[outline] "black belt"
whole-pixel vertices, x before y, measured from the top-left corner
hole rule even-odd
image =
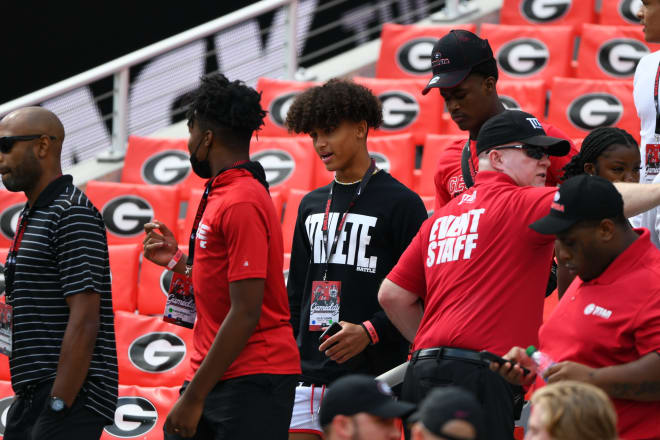
[[[414,352],[411,359],[413,360],[436,359],[456,360],[474,362],[481,364],[486,365],[489,364],[483,360],[479,352],[471,350],[447,347],[434,348],[422,349]]]

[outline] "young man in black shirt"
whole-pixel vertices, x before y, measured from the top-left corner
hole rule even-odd
[[[409,345],[389,320],[377,302],[377,294],[380,283],[396,262],[427,216],[423,203],[417,195],[384,171],[376,168],[367,151],[367,131],[382,124],[382,110],[379,100],[367,89],[348,81],[332,80],[321,86],[311,88],[299,95],[289,110],[286,123],[291,132],[310,134],[315,150],[328,170],[336,172],[334,181],[307,194],[300,203],[293,241],[288,286],[292,322],[302,361],[302,381],[297,389],[289,439],[316,439],[321,437],[322,430],[318,421],[318,408],[326,386],[336,379],[350,372],[381,374],[405,361]],[[322,331],[338,321],[342,328],[323,343],[318,342]]]

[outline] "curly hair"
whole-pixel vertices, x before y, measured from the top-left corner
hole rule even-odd
[[[596,163],[597,159],[614,144],[626,146],[632,148],[639,148],[636,140],[625,130],[615,127],[599,127],[590,132],[584,139],[579,153],[571,158],[570,162],[564,166],[562,180],[579,175],[584,174],[584,165],[587,163]]]
[[[189,125],[197,121],[203,130],[210,129],[226,143],[233,146],[244,147],[248,145],[252,134],[262,126],[267,112],[263,110],[260,103],[261,93],[247,86],[241,81],[230,81],[222,74],[217,73],[201,77],[201,86],[188,97],[190,101],[187,116]]]
[[[359,122],[365,120],[369,128],[378,128],[382,123],[382,107],[378,98],[368,89],[351,81],[339,79],[332,79],[321,86],[312,87],[299,94],[290,107],[286,119],[286,126],[290,132],[307,134],[315,130],[330,130],[336,127],[343,121]]]

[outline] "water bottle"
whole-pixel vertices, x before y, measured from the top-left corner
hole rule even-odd
[[[548,368],[555,364],[554,360],[546,354],[538,350],[531,344],[526,350],[527,355],[534,361],[537,367],[536,370],[539,375],[543,377],[544,381],[548,381],[542,376]]]

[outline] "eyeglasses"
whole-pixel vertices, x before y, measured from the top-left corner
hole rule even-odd
[[[52,140],[56,140],[56,137],[42,134],[36,134],[32,135],[12,136],[0,137],[0,153],[4,154],[8,154],[11,150],[16,142],[32,140],[40,138],[43,136],[46,136]]]
[[[491,148],[493,150],[514,149],[518,149],[523,151],[529,157],[536,160],[541,160],[543,157],[548,155],[547,151],[539,147],[523,144],[519,145],[514,145]]]

